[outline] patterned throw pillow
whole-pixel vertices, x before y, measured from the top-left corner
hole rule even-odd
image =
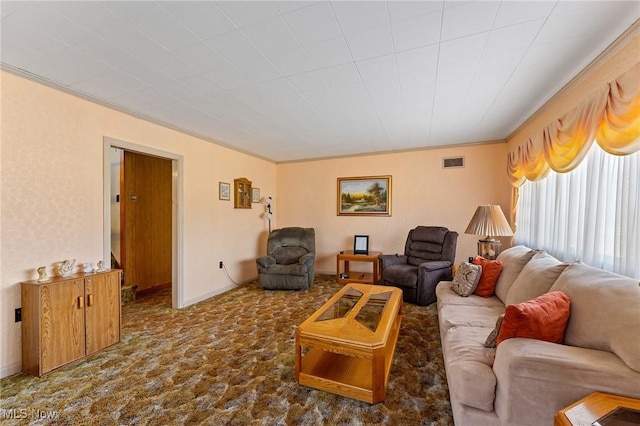
[[[497,318],[496,322],[495,327],[491,332],[487,338],[484,344],[485,347],[490,348],[496,348],[497,346],[497,338],[504,318],[504,314],[502,314]]]
[[[472,294],[476,288],[480,279],[482,270],[481,266],[471,264],[467,262],[463,262],[460,266],[453,280],[452,290],[461,296],[466,297]]]

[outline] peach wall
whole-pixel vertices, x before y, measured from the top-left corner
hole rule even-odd
[[[336,274],[336,252],[353,248],[353,235],[358,234],[370,235],[370,250],[402,254],[409,229],[419,225],[434,225],[447,227],[458,232],[457,263],[476,253],[478,236],[463,234],[477,206],[481,204],[500,204],[506,213],[509,203],[510,190],[506,177],[506,143],[498,143],[354,157],[279,164],[277,171],[278,196],[275,212],[279,226],[315,227],[317,252],[316,271]],[[348,216],[337,216],[337,177],[392,175],[392,217]],[[465,156],[466,164],[464,168],[442,169],[442,157]]]
[[[219,259],[224,261],[232,278],[240,282],[256,277],[255,258],[266,250],[267,223],[262,219],[263,206],[255,203],[250,210],[233,209],[233,201],[218,201],[218,181],[233,183],[233,178],[246,177],[263,193],[275,194],[277,165],[110,109],[2,71],[1,84],[0,232],[0,287],[2,302],[0,306],[0,377],[19,371],[21,354],[20,323],[14,323],[14,309],[20,306],[19,281],[37,279],[35,268],[45,264],[51,273],[54,263],[69,258],[76,258],[78,262],[95,262],[103,257],[103,136],[109,137],[179,155],[184,158],[183,185],[184,239],[183,302],[188,304],[234,286],[217,266]]]

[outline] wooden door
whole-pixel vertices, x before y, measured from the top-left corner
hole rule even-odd
[[[119,272],[115,271],[107,274],[100,274],[91,277],[85,278],[86,354],[89,355],[114,344],[120,342],[120,323],[121,319],[120,304],[120,287]]]
[[[172,166],[171,160],[126,151],[124,158],[124,190],[122,194],[124,206],[124,230],[125,247],[122,267],[124,271],[126,285],[138,285],[137,292],[171,284],[172,274]]]
[[[41,305],[40,322],[41,332],[40,336],[41,356],[40,373],[49,371],[80,358],[84,357],[85,353],[84,279],[77,279],[43,286],[40,290]]]

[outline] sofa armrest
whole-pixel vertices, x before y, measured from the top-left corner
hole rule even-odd
[[[379,255],[379,260],[381,264],[381,270],[389,266],[400,264],[407,264],[408,257],[405,255],[393,254],[395,255]]]
[[[257,267],[258,265],[258,270],[262,269],[266,269],[276,264],[276,260],[274,257],[270,256],[261,256],[256,259]]]
[[[610,393],[640,398],[640,373],[631,369],[614,353],[522,338],[512,338],[504,341],[498,345],[493,367],[497,380],[496,396],[494,404],[496,412],[504,424],[519,424],[528,425],[553,424],[554,414],[561,409],[595,391]],[[523,418],[522,413],[531,413],[531,418]]]

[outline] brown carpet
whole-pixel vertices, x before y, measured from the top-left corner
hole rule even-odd
[[[172,310],[169,292],[148,296],[122,308],[123,338],[122,343],[42,378],[19,374],[1,380],[0,423],[5,424],[110,425],[170,425],[174,424],[239,425],[453,425],[440,344],[435,304],[424,308],[406,303],[394,361],[390,375],[386,401],[373,405],[298,385],[294,377],[294,329],[341,287],[332,276],[318,276],[309,291],[265,291],[252,282],[182,310]],[[24,419],[9,419],[12,415]]]

